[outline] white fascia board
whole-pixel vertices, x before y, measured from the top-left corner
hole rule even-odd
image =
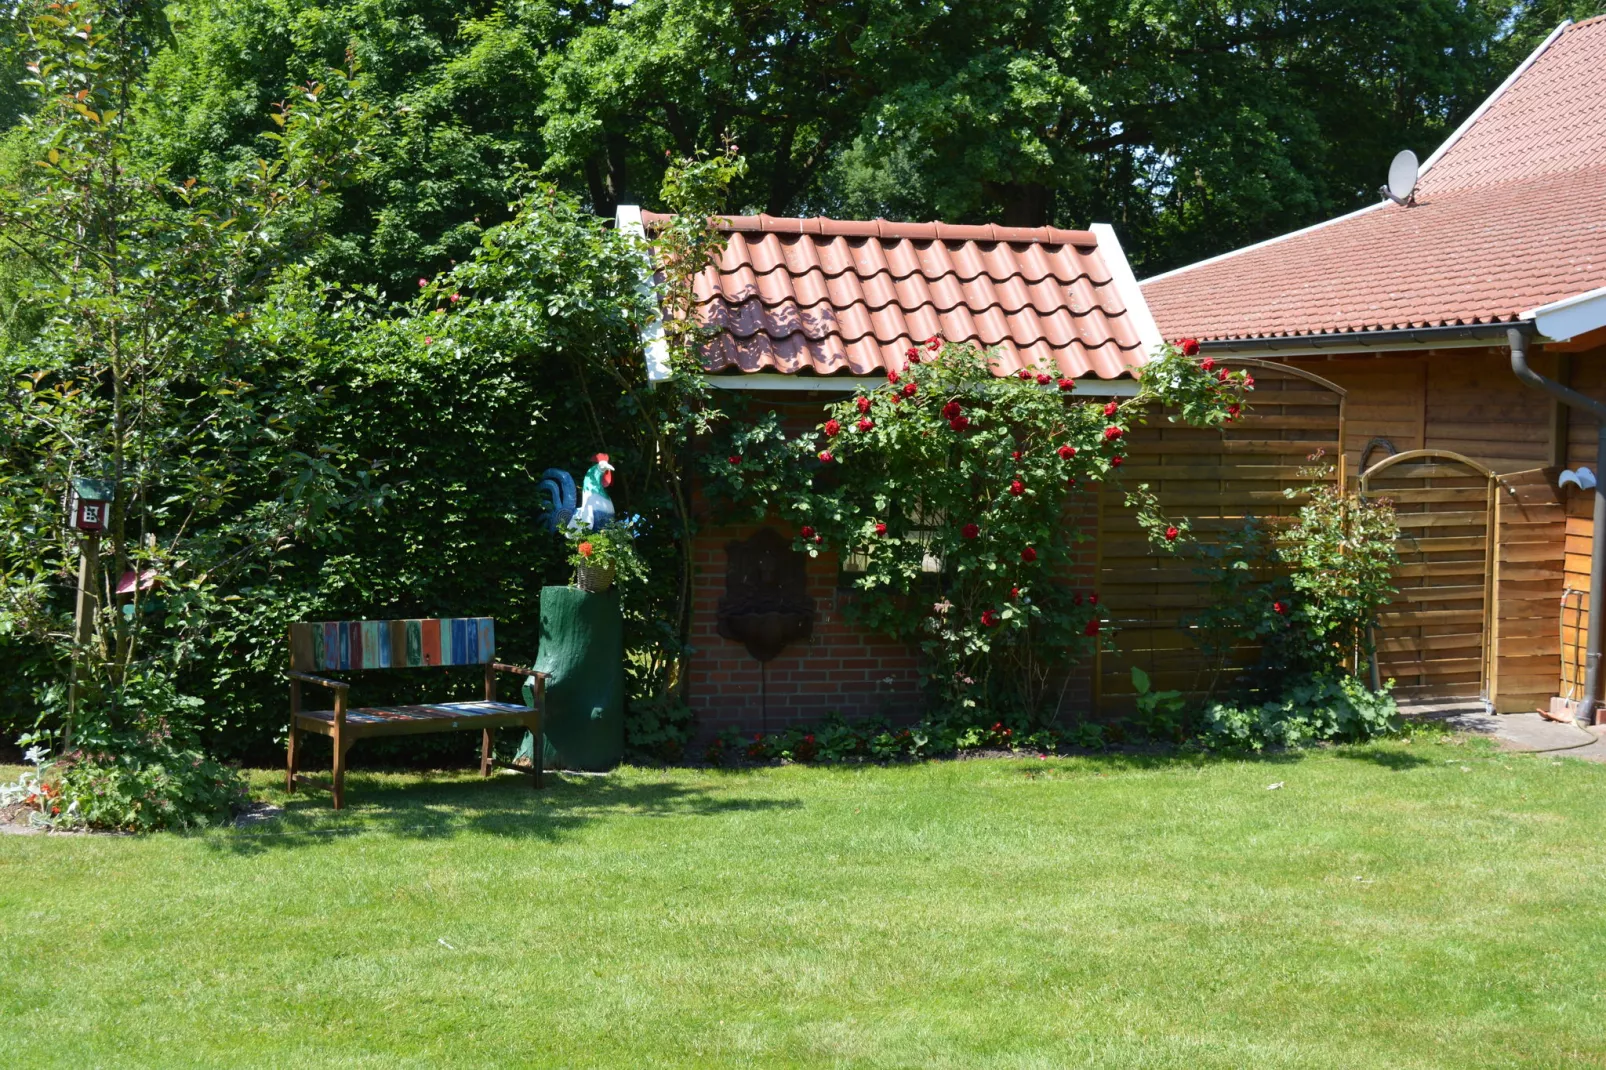
[[[1209,355],[1267,359],[1370,355],[1401,352],[1420,352],[1428,350],[1469,349],[1484,349],[1504,346],[1504,341],[1498,337],[1451,339],[1428,341],[1402,341],[1368,345],[1358,333],[1354,336],[1313,336],[1310,344],[1270,349],[1249,345],[1234,347],[1233,340],[1212,340],[1209,344]],[[1255,339],[1243,339],[1245,343]]]
[[[885,385],[887,381],[884,376],[803,376],[769,372],[761,373],[713,374],[703,376],[705,382],[713,388],[738,391],[781,392],[812,392],[850,394],[862,389],[867,392]],[[1110,397],[1134,396],[1138,391],[1138,383],[1131,378],[1103,379],[1089,376],[1076,379],[1075,395]],[[1051,386],[1043,389],[1058,389]]]
[[[1606,286],[1547,304],[1521,314],[1521,319],[1533,322],[1539,334],[1548,340],[1560,342],[1606,326]]]
[[[1419,170],[1419,177],[1427,172],[1515,82],[1572,22],[1565,19],[1479,106],[1429,157]],[[1143,286],[1316,231],[1388,206],[1393,201],[1381,200],[1344,215],[1170,270],[1141,281]]]
[[[654,313],[652,320],[643,328],[641,338],[645,354],[647,377],[649,387],[672,377],[667,342],[663,328],[663,323],[656,299],[656,286],[650,260],[644,260],[637,291],[652,298]],[[616,210],[616,227],[620,232],[634,235],[646,243],[646,236],[640,207],[636,205],[619,205]]]
[[[1126,309],[1126,314],[1131,317],[1142,344],[1142,358],[1145,363],[1163,344],[1163,339],[1112,225],[1105,223],[1093,223],[1090,228],[1096,239],[1099,253],[1112,278],[1112,282]]]

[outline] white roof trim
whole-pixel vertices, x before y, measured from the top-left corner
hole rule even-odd
[[[669,379],[673,376],[661,314],[658,310],[657,301],[653,300],[654,315],[652,320],[643,328],[641,338],[645,352],[647,378],[649,386]],[[620,232],[637,236],[645,243],[646,237],[640,206],[635,205],[619,205],[616,210],[616,227]],[[650,261],[643,263],[643,270],[637,289],[645,295],[653,295],[655,291],[653,271]]]
[[[1606,325],[1606,287],[1602,287],[1552,302],[1521,314],[1521,319],[1532,321],[1540,334],[1551,341],[1565,341]]]
[[[1099,252],[1112,277],[1112,282],[1136,328],[1143,350],[1142,357],[1145,362],[1163,345],[1163,338],[1149,308],[1114,229],[1109,223],[1093,223],[1090,228],[1096,239]]]
[[[705,382],[712,387],[726,390],[796,392],[853,393],[860,389],[872,390],[887,384],[886,376],[798,375],[770,372],[733,374],[709,374],[704,376]],[[1137,395],[1139,384],[1132,378],[1104,379],[1089,376],[1077,378],[1075,394],[1105,397]]]
[[[1509,88],[1573,21],[1569,19],[1563,21],[1474,111],[1429,157],[1419,170],[1419,176],[1426,173]],[[1257,249],[1304,235],[1376,210],[1394,203],[1384,200],[1337,217],[1152,276],[1142,281],[1144,286]]]

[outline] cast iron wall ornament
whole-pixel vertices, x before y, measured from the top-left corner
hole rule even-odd
[[[720,636],[742,642],[755,659],[763,663],[775,658],[788,644],[811,637],[815,611],[814,600],[807,595],[806,556],[791,549],[788,539],[766,526],[746,540],[727,543],[727,590],[718,607],[717,623]]]

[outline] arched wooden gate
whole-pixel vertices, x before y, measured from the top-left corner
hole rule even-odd
[[[1400,524],[1399,563],[1394,575],[1399,592],[1379,614],[1375,633],[1380,677],[1396,680],[1396,694],[1403,698],[1489,697],[1489,644],[1495,479],[1490,469],[1462,455],[1448,451],[1414,450],[1388,457],[1361,473],[1360,492],[1364,497],[1392,500]]]

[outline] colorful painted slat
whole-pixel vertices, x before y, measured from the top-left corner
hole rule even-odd
[[[381,621],[308,622],[290,625],[291,668],[300,671],[341,670],[441,666],[462,666],[489,663],[495,657],[495,630],[492,618],[449,618]]]

